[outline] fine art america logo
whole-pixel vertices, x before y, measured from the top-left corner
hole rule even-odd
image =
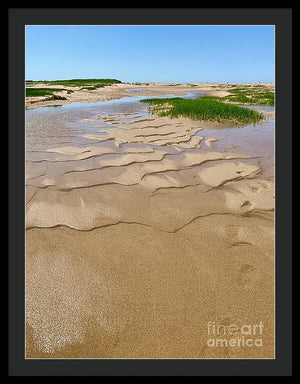
[[[244,347],[263,347],[263,329],[264,327],[262,321],[258,324],[244,324],[239,326],[235,324],[228,325],[218,324],[213,321],[209,321],[207,324],[208,339],[207,342],[208,347],[237,347],[235,348]]]

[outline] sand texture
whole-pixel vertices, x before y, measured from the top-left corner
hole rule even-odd
[[[79,132],[77,142],[58,141],[34,150],[28,144],[26,155],[26,358],[274,358],[274,209],[275,195],[273,178],[264,179],[263,168],[250,154],[236,150],[234,132],[230,146],[222,148],[222,140],[215,132],[207,135],[207,129],[217,127],[203,122],[141,114],[137,111],[132,113],[116,112],[80,118],[82,124],[100,124],[91,132]],[[209,347],[208,322],[226,326],[263,324],[262,346]],[[102,92],[103,98],[129,96],[123,84],[87,93],[85,101],[99,100],[98,93]],[[167,85],[147,86],[147,94],[166,94]],[[172,87],[169,93],[184,94],[191,86]],[[208,85],[199,86],[194,91],[218,92]],[[84,100],[74,92],[68,101]],[[28,100],[28,109],[43,105],[43,101],[31,105]]]

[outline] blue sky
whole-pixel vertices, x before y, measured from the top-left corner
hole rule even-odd
[[[274,26],[268,26],[26,26],[26,80],[49,80],[79,78],[115,78],[125,82],[262,82],[274,82]]]

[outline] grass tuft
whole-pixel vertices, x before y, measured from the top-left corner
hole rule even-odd
[[[204,120],[215,121],[221,123],[230,123],[234,124],[259,122],[264,116],[256,111],[219,101],[220,98],[216,97],[205,96],[195,99],[185,99],[177,97],[171,98],[160,98],[142,99],[141,102],[150,104],[149,109],[160,116],[180,117],[181,116],[196,120]]]

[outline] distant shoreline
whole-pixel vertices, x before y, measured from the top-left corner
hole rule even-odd
[[[119,99],[123,97],[142,96],[161,96],[170,93],[170,87],[173,95],[182,96],[189,92],[204,92],[209,96],[225,97],[229,95],[229,91],[231,87],[241,85],[245,86],[252,85],[262,85],[272,90],[274,87],[274,83],[257,83],[237,84],[209,83],[178,83],[174,84],[158,83],[154,84],[152,83],[140,84],[122,83],[110,85],[91,90],[82,88],[81,86],[64,86],[62,91],[62,85],[39,83],[29,88],[36,89],[44,89],[48,88],[52,90],[57,89],[61,89],[58,91],[53,91],[52,94],[64,98],[60,100],[51,99],[47,96],[26,97],[25,106],[26,110],[49,106],[59,106],[76,102],[100,102],[110,100]],[[140,92],[142,87],[146,92]],[[135,93],[133,89],[139,89]],[[132,90],[132,92],[125,92],[128,90]]]

